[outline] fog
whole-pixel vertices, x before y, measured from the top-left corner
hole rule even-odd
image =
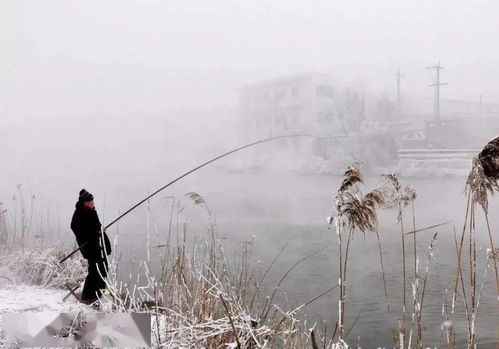
[[[431,75],[424,68],[440,60],[444,64],[445,96],[462,100],[494,102],[499,102],[499,69],[496,63],[499,47],[490,40],[499,34],[495,19],[499,5],[493,1],[422,1],[418,2],[382,1],[312,1],[230,1],[221,1],[74,1],[56,2],[3,1],[0,10],[1,21],[0,108],[2,123],[2,158],[9,184],[33,180],[50,170],[53,181],[78,175],[79,166],[70,166],[74,173],[52,177],[69,170],[64,158],[82,149],[76,162],[104,173],[111,173],[121,168],[150,170],[163,159],[175,148],[175,162],[183,159],[201,157],[196,149],[205,149],[207,143],[220,150],[237,144],[238,88],[244,84],[303,71],[319,71],[332,74],[337,81],[354,83],[365,92],[381,92],[393,97],[395,93],[394,72],[399,68],[403,73],[403,95],[408,100],[414,97],[432,98]],[[146,153],[141,147],[158,140],[163,148]],[[155,123],[159,128],[146,126]]]
[[[274,0],[229,2],[223,1],[85,1],[45,2],[2,1],[2,103],[10,117],[72,116],[99,113],[160,112],[181,107],[233,105],[236,98],[236,88],[241,84],[290,73],[313,70],[331,72],[343,79],[358,80],[368,88],[384,89],[392,95],[394,81],[391,77],[399,67],[404,73],[406,90],[432,96],[431,89],[427,88],[428,77],[423,68],[440,60],[446,67],[446,79],[451,83],[446,89],[447,96],[476,101],[480,92],[487,101],[496,102],[499,98],[499,90],[495,83],[499,74],[495,60],[499,54],[499,49],[491,40],[499,34],[495,19],[499,5],[494,1],[385,1],[286,1]]]
[[[48,233],[57,233],[65,247],[74,243],[69,224],[81,187],[94,193],[100,217],[106,223],[156,189],[200,163],[259,137],[244,132],[242,88],[278,78],[319,72],[330,77],[336,90],[350,88],[366,99],[368,115],[376,115],[376,102],[385,97],[393,110],[397,99],[395,72],[402,72],[401,98],[405,123],[433,120],[434,72],[425,68],[442,63],[442,113],[445,119],[480,110],[480,116],[499,118],[499,54],[497,17],[499,2],[491,0],[352,1],[343,0],[195,1],[191,0],[83,1],[40,1],[4,0],[0,4],[0,199],[11,212],[19,209],[13,195],[31,197],[37,228]],[[240,152],[186,178],[154,199],[151,204],[161,230],[166,227],[170,205],[167,196],[178,197],[186,208],[184,218],[193,234],[205,235],[208,224],[205,213],[189,204],[183,194],[194,191],[203,195],[216,214],[218,225],[228,246],[235,248],[248,239],[254,238],[257,257],[269,263],[287,239],[293,242],[282,264],[276,265],[276,276],[298,258],[323,245],[337,243],[325,224],[345,165],[358,160],[352,156],[334,168],[335,175],[325,171],[307,174],[289,171],[287,158],[260,144],[260,154],[265,152],[268,168],[255,170],[252,150]],[[471,159],[466,158],[464,167],[450,162],[416,165],[439,170],[449,164],[449,171],[411,176],[399,162],[384,167],[378,163],[366,167],[366,182],[375,187],[380,173],[403,167],[402,180],[418,190],[418,224],[422,226],[452,220],[442,245],[453,247],[452,226],[461,227],[466,206],[464,174]],[[326,251],[297,273],[289,283],[289,297],[309,298],[337,281],[331,274],[333,253]],[[123,240],[120,250],[130,252],[128,263],[144,255],[146,247],[137,245],[146,227],[146,208],[141,208],[119,223]],[[368,282],[376,271],[370,269],[370,258],[377,258],[375,240],[362,245],[360,235],[354,246],[364,249],[355,280],[364,284],[352,295],[355,306],[361,304],[362,296],[371,296]],[[373,312],[359,328],[366,329],[369,339],[387,326],[376,321],[384,312],[383,305],[368,304]],[[432,293],[439,294],[451,278],[455,250],[442,248],[442,260],[438,267],[446,276]],[[499,127],[489,127],[490,134],[477,130],[478,143],[463,143],[457,133],[450,137],[456,148],[479,148]],[[332,322],[333,311],[322,313],[320,308],[329,306],[330,299],[316,306],[314,319]],[[389,235],[397,232],[396,219],[388,213],[380,220]],[[438,329],[440,297],[434,303],[432,322]],[[472,106],[456,111],[449,106],[455,102]],[[485,234],[478,238],[483,252],[488,241]],[[431,240],[430,233],[419,242],[425,249]],[[491,312],[484,311],[484,322],[495,317]],[[483,329],[490,340],[494,325]],[[153,243],[165,242],[161,234],[157,234]],[[348,146],[343,146],[341,153],[355,152]],[[383,340],[390,341],[390,331],[385,331]],[[307,290],[303,290],[304,283],[315,283]],[[395,285],[398,277],[392,274],[390,281]],[[491,211],[497,209],[497,203],[491,202]],[[493,216],[490,224],[499,223]]]

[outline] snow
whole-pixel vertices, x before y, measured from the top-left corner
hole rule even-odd
[[[396,167],[398,173],[405,177],[420,178],[466,178],[471,167],[471,160],[467,159],[429,159],[423,160],[405,159],[401,159]]]
[[[68,297],[64,303],[63,299],[68,292],[61,289],[44,288],[39,286],[17,285],[11,285],[2,283],[0,286],[0,326],[2,313],[19,312],[31,312],[54,311],[62,313],[69,312],[77,312],[80,310],[92,311],[90,307],[79,302],[72,296]],[[7,348],[8,344],[0,338],[0,348]]]
[[[311,155],[307,156],[284,157],[272,160],[261,158],[243,163],[238,163],[237,167],[229,165],[225,168],[232,172],[246,171],[250,170],[259,171],[266,170],[289,171],[303,175],[315,175],[342,176],[346,168],[356,161],[347,154],[335,154],[335,156],[329,159],[324,159],[318,156]],[[469,172],[471,165],[471,160],[458,158],[440,159],[408,159],[404,158],[395,163],[383,166],[381,165],[363,163],[364,168],[364,172],[377,175],[386,172],[394,170],[402,176],[408,178],[466,178]]]
[[[88,309],[88,307],[80,303],[72,296],[68,297],[64,303],[62,299],[69,293],[65,290],[45,288],[37,286],[18,285],[16,286],[7,286],[0,290],[0,313],[11,312],[21,312],[28,311],[32,312],[47,311],[72,312],[77,311],[84,308]]]

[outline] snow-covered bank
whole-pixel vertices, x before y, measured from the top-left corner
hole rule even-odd
[[[3,289],[0,289],[0,313],[11,312],[21,312],[28,311],[32,312],[49,311],[71,312],[81,310],[89,307],[80,303],[72,296],[68,297],[65,302],[63,299],[68,292],[61,289],[44,288],[39,286],[15,285],[5,285]]]
[[[412,159],[400,159],[396,167],[397,172],[402,176],[408,178],[460,178],[465,179],[470,171],[471,165],[471,159],[427,159],[423,160],[419,159],[418,160]]]
[[[63,300],[68,293],[65,285],[80,285],[85,277],[86,262],[79,256],[75,256],[62,266],[58,262],[66,252],[53,247],[57,246],[56,241],[44,241],[34,246],[26,246],[23,252],[21,248],[22,242],[12,237],[1,246],[0,253],[0,321],[4,313],[41,312],[76,313],[80,311],[89,312],[95,310],[88,306],[81,303],[72,295]],[[0,336],[0,348],[7,348],[11,345],[4,340]]]
[[[92,311],[91,307],[78,302],[73,296],[69,297],[64,302],[63,299],[68,292],[61,289],[46,288],[38,286],[2,284],[0,286],[0,325],[1,323],[2,313],[21,312],[36,312],[53,311],[63,313],[77,313],[80,311]],[[4,340],[2,335],[0,338],[0,348],[10,348],[11,344]]]
[[[0,320],[8,321],[1,323],[3,332],[0,341],[0,349],[17,348],[25,346],[64,347],[92,348],[97,347],[144,347],[150,344],[149,335],[145,332],[151,321],[149,314],[134,314],[118,312],[107,312],[102,309],[98,312],[94,308],[80,303],[72,296],[64,300],[66,294],[64,290],[32,286],[18,285],[0,289]]]
[[[346,168],[351,164],[356,162],[352,157],[348,156],[328,159],[324,159],[318,156],[298,156],[294,157],[285,157],[277,159],[272,159],[263,157],[250,161],[241,162],[222,167],[229,172],[266,171],[286,171],[303,175],[313,175],[342,176]],[[471,167],[471,159],[401,159],[396,163],[382,166],[365,163],[360,160],[360,165],[366,174],[378,175],[387,172],[394,171],[404,178],[417,178],[422,179],[433,178],[466,178]]]

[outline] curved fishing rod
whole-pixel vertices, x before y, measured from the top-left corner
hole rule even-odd
[[[293,135],[287,135],[271,137],[265,139],[250,143],[232,150],[203,163],[178,177],[173,180],[160,188],[142,200],[137,203],[129,209],[119,216],[106,226],[105,226],[104,230],[110,227],[132,211],[155,195],[167,188],[188,175],[218,160],[229,155],[242,150],[259,144],[264,143],[275,140],[284,138],[303,137],[309,137],[318,138],[317,136],[306,134],[297,134]],[[59,263],[62,263],[85,246],[89,242],[85,242],[85,243],[62,259]]]

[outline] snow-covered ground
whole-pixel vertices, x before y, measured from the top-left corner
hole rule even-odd
[[[48,311],[69,312],[76,312],[82,309],[89,309],[89,307],[79,302],[72,296],[68,297],[64,303],[63,299],[68,292],[60,289],[53,289],[36,286],[18,285],[4,285],[0,291],[0,313],[11,312],[23,312],[27,311],[32,312]]]
[[[64,290],[58,289],[45,288],[37,286],[2,284],[0,286],[0,326],[1,324],[1,318],[3,313],[21,312],[33,312],[54,311],[62,313],[77,313],[79,310],[92,311],[92,308],[83,304],[78,302],[73,296],[68,297],[65,302],[63,299],[68,292]],[[10,348],[9,344],[0,336],[0,348]]]

